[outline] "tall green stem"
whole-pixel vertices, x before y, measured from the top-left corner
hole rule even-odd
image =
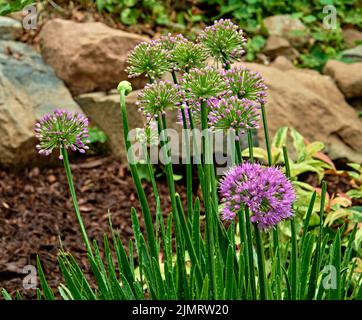
[[[163,151],[166,162],[167,161],[165,165],[167,181],[168,185],[171,202],[171,208],[173,215],[175,218],[175,226],[176,248],[177,263],[179,267],[178,274],[178,279],[179,295],[182,299],[186,298],[185,287],[186,281],[185,276],[186,272],[184,264],[185,259],[184,254],[184,241],[181,229],[180,215],[184,213],[177,209],[176,193],[173,175],[173,170],[172,163],[169,158],[168,150],[165,149],[165,144],[168,143],[168,136],[164,135],[167,130],[167,126],[166,119],[164,114],[159,114],[157,119],[158,125],[159,134],[161,137],[161,147]]]
[[[186,169],[186,183],[187,199],[187,203],[188,213],[189,217],[193,215],[193,203],[192,182],[192,167],[190,151],[190,138],[185,111],[185,110],[182,106],[182,110],[181,108],[183,123],[184,135],[186,151],[186,162],[187,160]]]
[[[262,120],[263,124],[264,133],[266,146],[267,149],[268,163],[270,167],[272,164],[272,155],[270,139],[267,120],[266,114],[265,107],[264,103],[261,103]]]
[[[264,250],[261,235],[259,230],[256,224],[254,224],[254,231],[256,240],[256,244],[258,260],[258,274],[260,290],[260,296],[261,300],[265,300],[269,297],[267,295],[266,278],[265,263]]]
[[[243,251],[240,250],[240,255],[239,259],[241,259],[242,254],[244,254],[245,264],[245,281],[246,285],[250,285],[250,270],[249,255],[248,251],[247,240],[245,224],[245,219],[244,215],[243,210],[239,210],[238,214],[239,220],[239,225],[240,239],[241,243],[243,246]],[[246,286],[246,290],[247,296],[249,299],[248,293],[248,289]],[[254,284],[255,282],[255,277],[254,279]],[[242,270],[238,271],[241,272]]]
[[[176,219],[177,217],[177,210],[176,193],[174,180],[173,173],[172,161],[169,161],[168,157],[170,156],[164,148],[166,143],[168,142],[168,138],[165,134],[166,131],[167,133],[167,128],[166,119],[164,114],[160,115],[159,115],[158,119],[159,127],[159,134],[160,134],[162,138],[162,142],[161,147],[162,147],[164,151],[164,155],[167,161],[165,165],[166,171],[166,175],[168,180],[168,184],[171,201],[171,208]]]
[[[137,166],[134,161],[133,156],[131,151],[130,153],[131,144],[128,138],[129,131],[127,115],[125,96],[126,96],[126,89],[122,88],[121,87],[120,91],[120,104],[122,119],[124,135],[125,144],[127,152],[128,158],[129,167],[136,187],[137,194],[141,204],[141,209],[145,223],[146,231],[152,257],[154,257],[158,262],[158,254],[157,243],[155,238],[153,225],[152,218],[150,210],[145,193],[142,186],[138,173]]]
[[[268,162],[268,166],[272,166],[273,163],[272,156],[271,144],[270,139],[267,119],[265,107],[265,103],[261,103],[261,108],[262,118],[264,133],[265,140],[267,152]],[[274,226],[276,227],[273,230],[273,235],[274,259],[276,266],[276,274],[277,278],[281,279],[281,271],[280,256],[279,237],[278,226]]]
[[[294,218],[290,220],[291,228],[292,251],[291,258],[291,300],[295,300],[297,298],[298,286],[297,276],[298,270],[298,253],[297,240],[296,231],[295,220]],[[285,162],[286,175],[289,179],[291,175],[290,171],[289,160],[287,150],[285,146],[283,146],[284,164]]]
[[[143,152],[146,158],[146,161],[149,175],[151,182],[153,192],[155,197],[156,203],[156,238],[158,241],[158,227],[160,228],[161,234],[163,238],[164,232],[165,234],[164,227],[164,223],[162,215],[161,208],[160,198],[156,181],[153,168],[151,163],[150,161],[150,157],[148,153],[147,146],[143,146]]]
[[[252,297],[253,300],[256,300],[256,294],[255,277],[254,266],[253,251],[252,230],[251,225],[249,208],[246,206],[244,210],[245,217],[246,233],[247,238],[248,256],[249,272],[250,278],[250,282]]]
[[[235,146],[236,154],[236,158],[235,156],[236,162],[237,164],[241,164],[243,160],[242,157],[242,153],[240,143],[240,142],[236,137],[235,142]],[[238,138],[238,135],[237,136]]]
[[[265,264],[264,250],[260,233],[259,229],[258,229],[256,224],[254,224],[254,230],[256,241],[257,248],[258,264],[258,269],[259,277],[258,275],[260,291],[260,296],[262,300],[266,299],[267,295],[266,283]],[[252,133],[251,128],[247,130],[248,139],[249,159],[250,163],[254,163],[253,144]]]
[[[249,128],[247,131],[248,141],[249,157],[249,159],[250,163],[254,163],[253,147],[252,132]]]
[[[90,254],[93,258],[93,252],[86,232],[79,208],[77,198],[73,181],[72,174],[69,161],[68,154],[65,148],[62,145],[61,149],[61,153],[63,158],[63,162],[66,173],[68,183],[70,192],[74,207],[77,220],[80,227],[81,233],[87,250],[89,255]]]
[[[206,219],[206,236],[207,258],[209,269],[210,278],[212,279],[211,284],[211,290],[215,295],[216,285],[216,281],[214,273],[214,231],[214,224],[213,213],[211,207],[210,180],[211,165],[212,167],[210,156],[209,134],[208,129],[208,110],[207,106],[206,101],[202,100],[201,103],[201,109],[202,137],[202,146],[204,166],[204,203]]]
[[[183,123],[184,135],[186,150],[186,157],[187,161],[186,168],[186,179],[187,201],[187,205],[188,213],[189,217],[191,217],[193,212],[193,205],[192,184],[192,168],[190,151],[190,147],[187,121],[184,107],[181,107],[182,117]],[[174,84],[178,84],[176,73],[173,69],[172,72],[171,72]]]

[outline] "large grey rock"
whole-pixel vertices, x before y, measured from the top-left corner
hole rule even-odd
[[[1,17],[0,15],[0,39],[5,40],[16,40],[20,38],[22,34],[22,24],[18,21],[14,19],[7,17]]]
[[[81,112],[80,108],[73,100],[69,92],[61,80],[56,77],[53,69],[44,63],[41,56],[34,51],[30,46],[22,43],[10,41],[0,41],[0,160],[0,164],[4,166],[15,166],[30,165],[43,159],[36,154],[35,147],[36,143],[33,130],[36,120],[43,115],[52,111],[56,108],[62,108],[73,112],[76,111]]]
[[[65,82],[75,96],[84,93],[98,91],[106,91],[115,88],[120,81],[125,80],[131,81],[135,89],[139,88],[143,88],[146,82],[146,77],[131,79],[129,80],[125,70],[127,63],[127,57],[130,51],[139,43],[148,39],[138,35],[111,28],[99,22],[79,23],[73,21],[58,19],[54,19],[46,23],[43,27],[40,33],[40,41],[41,51],[45,61],[54,68],[57,76]]]
[[[309,41],[310,37],[308,30],[304,24],[297,18],[295,18],[290,15],[276,15],[268,17],[263,20],[263,24],[267,31],[269,36],[274,36],[286,38],[292,46],[299,47],[305,45]]]
[[[257,71],[264,77],[269,88],[266,107],[271,134],[275,133],[280,126],[287,126],[295,128],[309,141],[321,141],[325,143],[327,151],[333,159],[340,158],[345,158],[355,162],[362,162],[362,123],[358,118],[357,112],[347,103],[343,95],[330,77],[322,75],[315,71],[292,68],[281,70],[272,66],[265,66],[253,63],[242,63],[250,69]],[[258,130],[262,141],[262,130]]]
[[[358,98],[362,97],[362,62],[354,63],[346,63],[334,60],[329,60],[324,68],[323,73],[328,75],[332,77],[338,86],[345,96],[349,99],[354,98]]]

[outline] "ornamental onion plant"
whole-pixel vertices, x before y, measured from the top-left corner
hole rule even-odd
[[[89,241],[79,212],[68,159],[68,150],[85,153],[88,121],[83,117],[58,110],[42,119],[36,126],[36,134],[40,141],[39,153],[49,155],[54,150],[60,150],[60,157],[64,163],[76,214],[88,255],[96,286],[90,284],[75,259],[69,253],[59,252],[59,263],[65,280],[57,289],[63,299],[238,299],[242,300],[265,299],[301,300],[306,299],[362,299],[361,276],[356,270],[355,236],[358,228],[357,223],[343,244],[341,238],[346,229],[342,227],[334,233],[323,224],[326,202],[326,184],[322,183],[322,189],[319,194],[315,191],[303,216],[301,225],[296,224],[294,181],[291,177],[287,149],[284,145],[284,166],[273,166],[266,114],[267,108],[267,86],[259,74],[240,66],[240,61],[245,51],[245,39],[243,31],[229,20],[220,20],[201,32],[195,44],[180,35],[168,35],[148,43],[140,43],[129,55],[129,77],[146,74],[151,82],[139,93],[139,108],[146,118],[148,132],[151,125],[160,138],[167,180],[171,210],[163,213],[160,204],[161,200],[147,147],[142,150],[147,154],[146,160],[156,204],[156,212],[151,212],[132,152],[128,152],[129,168],[133,178],[140,203],[144,229],[144,234],[135,208],[131,210],[134,239],[126,239],[110,225],[110,235],[104,237],[103,246],[104,257],[100,253],[100,244]],[[167,120],[170,112],[177,111],[188,142],[186,149],[186,168],[187,204],[183,203],[175,188],[172,159],[168,145]],[[220,178],[217,174],[212,147],[212,136],[217,129],[234,133],[231,148],[233,162]],[[131,151],[127,113],[126,97],[132,90],[131,84],[124,80],[118,87],[126,151]],[[269,162],[255,162],[252,133],[262,125]],[[191,146],[196,150],[198,145],[190,131],[199,128],[203,129],[199,161],[196,162],[200,193],[193,189]],[[48,285],[39,263],[38,267],[42,288],[38,293],[39,298],[53,299],[55,295]],[[248,142],[247,157],[244,156],[240,141],[244,135]],[[333,270],[332,284],[326,285],[324,277],[327,270]],[[311,224],[313,209],[318,206],[318,223]],[[166,72],[171,74],[174,84],[161,79]],[[286,236],[279,231],[281,226],[288,231]],[[3,291],[4,296],[10,298],[9,294]],[[146,137],[143,142],[151,141]]]

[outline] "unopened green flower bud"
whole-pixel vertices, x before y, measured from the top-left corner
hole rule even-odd
[[[132,86],[130,82],[126,81],[122,81],[118,84],[117,89],[117,91],[121,94],[122,91],[124,90],[126,97],[131,91],[132,93]]]

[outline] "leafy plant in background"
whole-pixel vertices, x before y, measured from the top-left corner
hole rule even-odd
[[[341,25],[352,25],[358,28],[362,28],[362,8],[360,0],[321,0],[317,1],[301,0],[296,1],[292,0],[283,1],[277,0],[202,0],[199,2],[207,4],[207,10],[213,12],[215,16],[219,18],[224,16],[231,17],[241,25],[245,26],[250,39],[250,47],[256,48],[255,43],[261,43],[261,36],[265,36],[265,30],[263,30],[263,18],[270,16],[281,14],[290,14],[295,17],[300,19],[307,26],[313,40],[301,53],[299,62],[302,67],[314,68],[320,70],[329,58],[340,58],[339,52],[345,48],[341,30]],[[326,5],[333,5],[336,10],[336,26],[332,29],[326,29],[323,25],[323,21],[327,14],[323,10]],[[248,58],[252,58],[251,53]]]
[[[95,126],[92,126],[88,128],[89,135],[88,139],[89,143],[89,149],[88,153],[92,155],[99,154],[104,154],[107,152],[108,148],[108,138],[107,136],[102,130]]]
[[[300,175],[307,172],[317,173],[319,182],[323,179],[323,176],[326,169],[334,168],[334,164],[328,157],[321,153],[324,148],[324,143],[317,141],[311,143],[307,142],[299,132],[293,128],[289,129],[288,127],[281,127],[276,133],[271,145],[272,159],[272,164],[275,165],[284,164],[283,155],[283,146],[287,145],[288,131],[292,139],[293,145],[292,153],[296,155],[294,160],[290,159],[291,178],[296,178]],[[256,147],[253,149],[255,157],[265,161],[268,159],[267,152],[261,148]],[[243,156],[249,156],[249,150],[247,149],[243,151]]]
[[[10,13],[20,11],[25,7],[36,2],[35,0],[0,0],[0,15],[6,15]]]
[[[362,276],[356,272],[359,256],[355,247],[358,224],[354,224],[346,243],[341,239],[346,227],[342,226],[332,234],[329,227],[324,223],[327,191],[326,184],[322,183],[317,225],[310,224],[318,192],[312,192],[302,220],[294,219],[295,193],[292,186],[292,167],[297,177],[296,165],[305,162],[319,170],[319,164],[310,162],[322,146],[315,144],[305,144],[296,131],[291,131],[297,151],[297,163],[290,161],[285,143],[286,128],[281,129],[274,140],[270,141],[265,110],[265,86],[259,76],[247,69],[233,68],[232,62],[241,60],[245,43],[242,31],[228,20],[221,20],[203,31],[198,40],[210,57],[217,61],[222,61],[223,71],[214,67],[198,66],[177,74],[171,60],[163,62],[170,67],[166,70],[150,70],[150,65],[157,69],[160,64],[150,63],[144,64],[141,58],[143,52],[136,49],[130,54],[131,64],[129,71],[149,75],[150,82],[139,96],[140,109],[150,121],[155,121],[161,140],[163,156],[168,159],[167,115],[169,110],[179,108],[183,127],[192,129],[198,126],[209,133],[216,128],[230,129],[234,136],[233,165],[218,182],[215,172],[208,133],[202,136],[201,160],[197,165],[202,197],[194,197],[192,190],[192,175],[190,146],[186,143],[186,155],[188,159],[186,166],[187,202],[185,207],[175,189],[172,161],[164,163],[172,208],[164,220],[153,169],[147,155],[146,160],[156,204],[155,213],[151,212],[133,154],[128,152],[129,166],[136,188],[145,229],[143,234],[136,208],[131,210],[134,238],[127,241],[111,227],[111,235],[104,237],[102,257],[98,243],[89,241],[77,204],[68,157],[68,150],[85,152],[88,137],[87,120],[82,117],[57,110],[54,114],[45,116],[36,127],[37,136],[40,140],[39,152],[46,155],[60,149],[77,218],[97,286],[92,287],[72,255],[62,250],[57,258],[65,280],[57,289],[63,299],[290,299],[362,299]],[[251,132],[258,127],[258,117],[262,120],[266,146],[266,165],[256,163]],[[131,83],[124,81],[118,87],[126,150],[131,148],[125,98],[132,90]],[[38,259],[38,272],[42,289],[37,290],[38,299],[56,299],[47,282]],[[323,285],[323,268],[328,265],[335,267],[336,287],[327,289]],[[158,60],[164,47],[158,42],[144,43],[148,47],[149,61]],[[248,139],[248,159],[243,158],[239,138],[244,132]],[[160,80],[165,72],[171,73],[175,84]],[[173,47],[165,51],[165,59],[172,59]],[[280,227],[289,230],[290,238],[283,237]],[[284,164],[284,174],[279,167],[273,166],[273,161]],[[11,299],[10,293],[3,289],[4,298]],[[196,113],[200,114],[199,122],[193,121]],[[232,34],[229,38],[221,37],[226,33]],[[169,36],[166,42],[176,38]],[[272,241],[264,242],[268,236]],[[127,255],[124,246],[129,247]]]
[[[120,21],[126,25],[132,25],[137,24],[141,20],[145,22],[155,22],[160,25],[165,25],[169,22],[169,18],[166,5],[164,1],[156,0],[95,0],[97,8],[100,12],[105,11],[114,14],[119,14]]]

